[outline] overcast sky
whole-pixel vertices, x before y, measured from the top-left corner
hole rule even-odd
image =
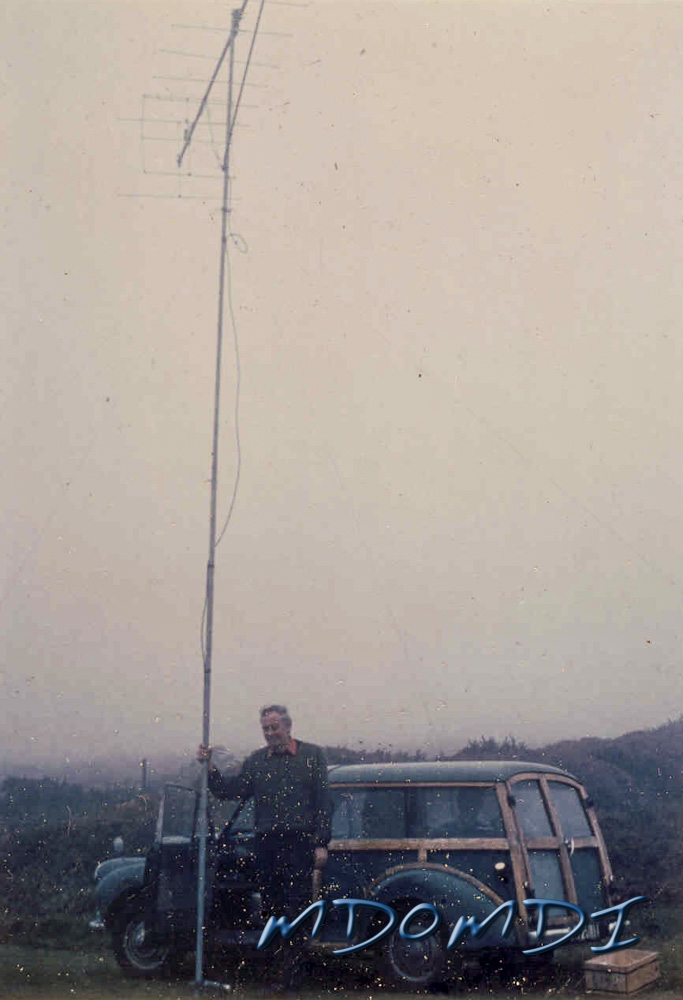
[[[230,274],[241,370],[241,475],[234,513],[217,551],[212,736],[240,755],[260,742],[256,712],[263,702],[286,701],[299,735],[318,742],[454,749],[483,734],[535,743],[655,726],[682,713],[683,541],[681,270],[683,262],[683,5],[677,2],[314,2],[266,4],[233,145]],[[5,200],[2,218],[2,539],[0,569],[0,755],[59,769],[66,759],[191,752],[201,736],[201,623],[206,559],[221,186],[219,163],[226,86],[222,79],[180,177],[174,160],[227,34],[230,5],[146,0],[9,0],[2,9],[4,151],[0,171]],[[219,520],[226,516],[237,466],[235,349],[229,322],[224,357]],[[250,0],[245,27],[253,25],[258,0]]]

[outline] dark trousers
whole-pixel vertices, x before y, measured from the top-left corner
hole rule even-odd
[[[277,832],[256,835],[255,848],[259,882],[265,915],[279,917],[285,914],[291,922],[311,901],[314,852],[309,835],[296,832]]]
[[[314,852],[309,835],[293,832],[256,834],[255,849],[260,889],[262,896],[264,918],[286,916],[291,923],[311,902]],[[300,928],[288,942],[283,942],[279,951],[283,983],[289,989],[296,987],[302,978],[304,929]]]

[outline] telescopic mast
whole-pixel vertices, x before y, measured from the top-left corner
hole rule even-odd
[[[196,125],[205,109],[209,95],[227,54],[228,60],[228,84],[225,140],[221,169],[223,174],[216,349],[212,450],[211,457],[209,547],[206,576],[205,627],[203,649],[203,687],[202,742],[207,748],[210,744],[212,652],[213,642],[215,554],[216,550],[220,401],[225,304],[230,180],[229,171],[231,146],[234,127],[233,99],[235,42],[247,0],[239,8],[233,10],[230,34],[192,124],[186,131],[184,144],[177,160],[179,167],[191,142]],[[208,832],[208,777],[209,759],[202,762],[198,824],[198,860],[195,983],[197,995],[204,982],[204,950],[206,863]]]

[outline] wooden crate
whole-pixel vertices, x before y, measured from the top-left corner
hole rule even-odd
[[[588,992],[596,991],[620,995],[631,995],[654,982],[660,976],[658,952],[628,948],[623,950],[601,955],[588,960],[584,963],[585,987]]]

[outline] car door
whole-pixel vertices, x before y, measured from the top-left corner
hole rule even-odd
[[[156,914],[155,924],[161,934],[190,942],[196,929],[198,845],[196,833],[199,795],[195,790],[177,785],[166,785],[160,809],[154,853],[154,867],[157,873]],[[256,886],[254,851],[254,811],[252,799],[243,804],[232,800],[215,807],[210,820],[207,848],[206,907],[208,931],[220,934],[221,930],[252,926],[258,915],[258,902],[254,897]]]
[[[223,931],[246,930],[254,928],[260,922],[260,898],[258,894],[255,852],[254,803],[252,798],[243,803],[227,802],[228,811],[233,813],[231,818],[215,841],[211,853],[211,877],[210,918],[217,934]]]
[[[177,937],[191,935],[196,922],[197,882],[197,861],[198,855],[196,829],[199,796],[196,790],[183,786],[170,784],[165,787],[159,813],[152,865],[157,875],[156,912],[156,924],[159,931],[165,936]]]

